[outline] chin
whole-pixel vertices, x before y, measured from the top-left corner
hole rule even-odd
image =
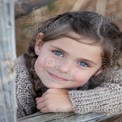
[[[56,89],[60,88],[62,88],[64,87],[53,85],[48,86],[50,85],[46,86],[48,88],[58,88]]]
[[[62,89],[60,88],[66,88],[64,87],[59,85],[53,84],[44,84],[46,87],[52,89],[50,88],[55,88],[60,89],[58,88]]]

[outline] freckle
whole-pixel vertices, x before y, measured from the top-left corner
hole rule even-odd
[[[54,61],[50,60],[49,59],[48,64],[52,64],[52,62]]]

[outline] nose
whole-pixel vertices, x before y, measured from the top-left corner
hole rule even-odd
[[[63,73],[67,73],[71,70],[72,66],[72,63],[70,62],[64,62],[58,66],[59,71]]]

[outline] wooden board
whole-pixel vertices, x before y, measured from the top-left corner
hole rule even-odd
[[[108,116],[100,114],[93,113],[83,114],[67,113],[41,113],[39,112],[31,115],[18,120],[18,122],[98,122],[102,120],[104,120],[108,118]]]
[[[15,78],[14,63],[16,58],[15,49],[15,42],[14,25],[14,5],[13,0],[0,0],[0,122],[16,122],[16,107],[15,90]]]

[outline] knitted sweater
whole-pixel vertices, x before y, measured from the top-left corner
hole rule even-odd
[[[104,75],[101,74],[100,76],[93,80],[91,80],[85,85],[76,89],[70,89],[68,90],[68,94],[73,106],[74,112],[82,114],[90,112],[100,113],[104,113],[109,115],[113,115],[122,113],[122,69],[118,69],[118,70],[113,69],[112,73],[111,71],[111,76],[109,73],[109,77],[105,78]],[[35,111],[36,113],[36,103],[34,98],[32,94],[32,84],[29,80],[29,73],[25,65],[24,57],[22,56],[21,56],[17,59],[15,67],[16,71],[16,96],[18,108],[17,111],[17,117],[20,118],[34,113]],[[43,86],[42,87],[41,86],[43,94],[46,90],[47,88]]]

